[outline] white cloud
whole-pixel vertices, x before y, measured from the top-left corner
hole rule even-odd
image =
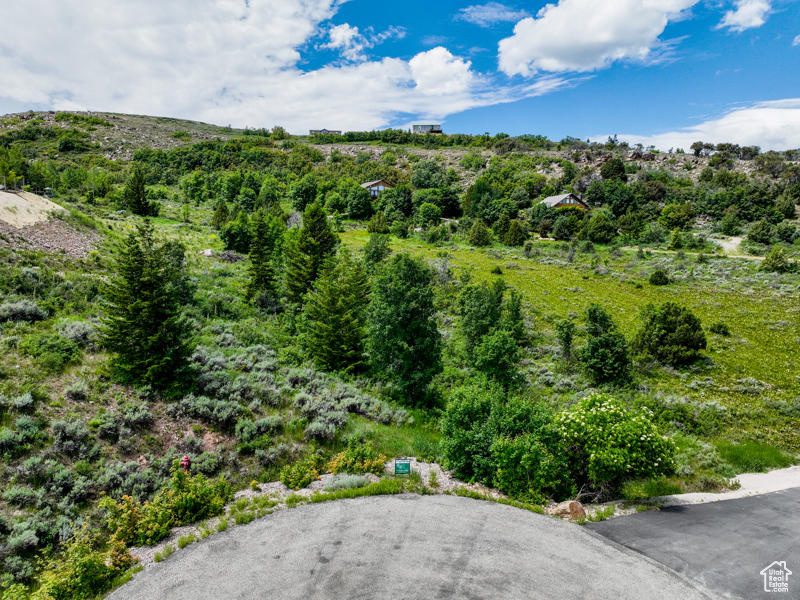
[[[655,135],[639,135],[619,134],[619,139],[627,141],[632,144],[641,143],[646,146],[653,145],[659,149],[680,148],[687,150],[694,141],[701,141],[713,143],[728,142],[744,145],[757,145],[763,149],[780,150],[800,148],[800,98],[757,103],[751,106],[732,110],[721,117],[703,122],[697,125],[679,130]],[[607,139],[607,135],[594,138],[599,141]]]
[[[375,34],[371,27],[367,28],[366,34],[362,34],[357,26],[352,26],[347,23],[331,27],[328,33],[329,41],[320,47],[339,50],[344,58],[351,61],[367,60],[365,50],[373,47],[393,37],[401,38],[405,36],[405,28],[392,26],[382,33]]]
[[[329,42],[322,47],[333,49],[341,49],[342,55],[349,60],[356,60],[363,57],[364,43],[360,40],[361,36],[357,27],[345,23],[332,27],[329,31]]]
[[[696,4],[700,0],[618,0],[599,2],[595,0],[559,0],[557,4],[547,4],[535,16],[523,19],[515,26],[513,35],[499,42],[499,67],[505,74],[529,76],[539,71],[562,72],[570,71],[585,72],[605,67],[618,60],[644,60],[657,56],[663,42],[659,39],[669,21],[679,18],[682,12]]]
[[[726,12],[717,28],[726,27],[734,31],[740,32],[752,28],[760,27],[765,23],[767,15],[771,9],[771,5],[769,0],[737,0],[735,4],[735,9]]]
[[[456,16],[457,19],[472,23],[484,27],[489,27],[494,24],[504,22],[513,22],[530,15],[526,10],[515,10],[505,5],[498,2],[487,2],[489,3],[478,5],[472,5],[461,9]]]
[[[793,39],[792,46],[800,46],[800,34]]]
[[[340,0],[190,0],[118,2],[110,9],[108,0],[29,0],[4,7],[4,34],[0,42],[0,68],[5,82],[0,90],[0,108],[25,106],[44,109],[89,109],[182,117],[238,126],[269,126],[280,124],[295,132],[322,126],[340,129],[368,129],[384,126],[410,114],[439,119],[456,112],[545,93],[570,84],[566,78],[540,78],[529,85],[498,87],[472,70],[470,62],[439,46],[406,60],[396,58],[366,59],[358,45],[370,47],[388,35],[399,35],[398,30],[376,33],[346,25],[322,32],[321,24],[335,16]],[[336,49],[351,53],[354,61],[303,71],[301,51],[320,34]],[[37,35],[30,35],[30,15],[36,15]]]

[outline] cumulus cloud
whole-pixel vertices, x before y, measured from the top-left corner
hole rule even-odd
[[[107,0],[28,0],[24,3],[11,3],[4,9],[4,34],[0,44],[0,68],[4,81],[0,94],[0,108],[25,106],[42,109],[86,109],[175,116],[238,126],[269,126],[280,124],[295,132],[321,126],[343,129],[369,129],[384,126],[412,114],[440,119],[456,112],[545,93],[570,84],[568,78],[540,78],[523,86],[498,87],[473,71],[469,62],[438,46],[406,60],[397,58],[365,59],[363,49],[388,34],[360,30],[346,24],[323,30],[322,25],[335,16],[340,0],[174,0],[142,0],[136,3],[116,2],[112,10]],[[301,52],[321,36],[333,48],[350,54],[352,61],[304,71]],[[36,15],[37,35],[30,35],[30,15]]]
[[[719,118],[709,120],[694,126],[670,132],[653,135],[639,135],[619,134],[619,139],[627,141],[632,144],[641,143],[647,146],[652,145],[660,149],[679,148],[688,149],[693,142],[700,141],[713,143],[728,142],[744,145],[757,145],[763,149],[781,150],[800,148],[800,97],[759,103],[746,107],[734,109]],[[597,136],[595,140],[604,141],[608,136]]]
[[[793,39],[792,46],[800,46],[800,34]]]
[[[455,18],[483,27],[489,27],[497,23],[517,21],[530,15],[526,10],[516,10],[498,2],[489,2],[485,4],[473,5],[460,9]]]
[[[618,60],[646,60],[657,55],[663,44],[659,38],[669,21],[677,18],[700,0],[617,0],[602,2],[594,0],[559,0],[557,4],[547,4],[533,17],[524,18],[515,26],[513,35],[499,42],[499,67],[508,75],[530,76],[539,71],[562,72],[570,71],[585,72],[605,67]]]
[[[362,34],[357,26],[352,26],[347,23],[330,27],[328,34],[329,41],[320,47],[340,50],[342,56],[346,59],[352,61],[366,60],[366,50],[375,46],[393,37],[400,38],[405,37],[405,28],[393,26],[382,32],[375,34],[371,27],[367,29],[366,34]]]
[[[752,28],[761,27],[766,21],[767,15],[771,9],[771,5],[769,0],[737,0],[734,9],[726,12],[717,28],[727,27],[731,30],[739,32]]]

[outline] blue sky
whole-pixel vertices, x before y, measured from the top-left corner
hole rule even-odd
[[[6,74],[0,96],[0,112],[34,109],[89,109],[176,116],[239,126],[264,127],[280,124],[299,134],[310,128],[363,129],[406,126],[417,120],[442,121],[448,132],[535,133],[558,139],[566,136],[599,139],[611,134],[657,147],[686,147],[691,140],[728,141],[779,149],[800,147],[800,0],[570,0],[502,2],[325,0],[139,0],[30,0],[7,9],[4,40],[0,41],[0,72]],[[29,35],[32,21],[41,35]]]

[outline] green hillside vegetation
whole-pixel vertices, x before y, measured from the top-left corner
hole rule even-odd
[[[383,458],[410,456],[441,462],[463,479],[496,487],[519,503],[542,504],[583,494],[583,499],[639,498],[665,490],[722,490],[736,472],[782,467],[795,462],[800,446],[800,383],[796,377],[800,331],[800,240],[796,205],[800,198],[800,156],[723,144],[667,154],[617,143],[554,142],[538,136],[417,136],[393,130],[313,138],[290,136],[280,128],[244,131],[187,122],[101,113],[28,113],[3,118],[0,130],[0,181],[47,194],[71,211],[64,223],[102,235],[103,245],[82,259],[20,247],[0,232],[0,566],[5,598],[90,598],[107,591],[132,567],[128,546],[161,541],[172,527],[218,514],[236,489],[278,479],[297,490],[327,470],[352,475],[380,471]],[[568,190],[581,195],[591,210],[547,208],[540,200]],[[122,141],[122,125],[147,130],[150,144]],[[741,236],[740,258],[729,257],[715,241]],[[359,184],[382,179],[395,187],[374,198]],[[192,462],[187,476],[176,463],[185,454]]]

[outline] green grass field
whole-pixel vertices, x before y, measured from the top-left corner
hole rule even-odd
[[[720,321],[728,325],[732,335],[725,337],[707,332],[709,363],[686,371],[653,368],[636,383],[654,392],[675,393],[703,402],[715,401],[730,409],[732,416],[724,436],[735,440],[752,439],[796,451],[800,448],[800,419],[782,414],[772,406],[800,397],[800,378],[798,374],[798,351],[800,340],[800,293],[797,275],[779,276],[759,273],[756,265],[744,260],[713,258],[702,264],[661,255],[637,259],[634,252],[624,251],[616,258],[601,248],[594,254],[577,255],[571,265],[556,253],[556,243],[539,242],[542,254],[527,259],[521,251],[504,248],[478,249],[458,246],[434,247],[413,239],[392,239],[391,248],[434,260],[445,252],[455,277],[461,270],[469,270],[476,281],[498,277],[490,271],[499,266],[505,282],[522,292],[537,343],[554,343],[553,322],[570,314],[581,317],[587,305],[595,301],[607,308],[626,337],[631,338],[640,324],[640,310],[647,304],[674,301],[691,308],[706,327]],[[667,286],[650,286],[646,277],[657,266],[675,269],[683,278]],[[365,244],[369,236],[364,230],[350,230],[340,234],[344,243],[356,250]]]

